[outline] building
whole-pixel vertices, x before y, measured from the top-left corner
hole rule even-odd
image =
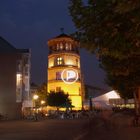
[[[89,108],[96,109],[112,109],[114,107],[118,107],[122,108],[125,107],[130,108],[134,108],[134,99],[128,99],[126,100],[122,98],[121,97],[115,90],[109,90],[109,89],[107,90],[100,88],[88,85],[85,85],[85,95],[84,108],[87,109],[91,109]]]
[[[93,105],[97,108],[104,109],[111,109],[113,107],[111,103],[110,105],[110,100],[121,100],[121,99],[120,95],[115,91],[113,90],[108,92],[107,92],[101,95],[94,98],[92,98]]]
[[[49,50],[48,61],[48,92],[53,91],[59,91],[63,90],[64,92],[69,94],[69,98],[70,98],[74,107],[74,109],[81,109],[82,107],[83,92],[81,74],[80,62],[79,47],[79,43],[69,36],[65,34],[62,34],[48,41]]]
[[[17,49],[14,47],[4,39],[1,36],[0,39],[0,114],[4,116],[6,115],[9,119],[16,119],[21,117],[22,111],[22,109],[26,106],[22,106],[29,100],[30,80],[30,50],[28,49]]]
[[[97,87],[85,84],[84,86],[85,88],[85,100],[88,100],[90,98],[94,98],[99,96],[105,93],[106,91],[107,93],[107,90]]]

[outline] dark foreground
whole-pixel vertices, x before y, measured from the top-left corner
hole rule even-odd
[[[85,125],[86,121],[84,120],[53,120],[50,119],[46,120],[42,120],[37,122],[29,121],[16,121],[0,122],[0,140],[77,140],[77,137],[81,134],[83,133],[83,126]]]
[[[87,133],[79,140],[140,140],[140,117],[139,120],[139,124],[134,126],[134,115],[129,112],[126,111],[122,112],[115,113],[107,111],[103,111],[100,115],[93,118],[87,126],[88,130]]]
[[[43,120],[37,122],[29,121],[14,121],[0,122],[0,140],[140,140],[140,127],[134,127],[131,122],[132,122],[132,118],[129,116],[123,115],[125,116],[123,116],[119,114],[112,116],[105,115],[103,118],[97,116],[92,119],[85,119],[77,120],[79,119],[71,120],[57,120],[53,119]]]

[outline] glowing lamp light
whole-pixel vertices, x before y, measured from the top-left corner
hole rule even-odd
[[[36,100],[40,97],[38,95],[34,95],[33,98],[35,100]]]
[[[44,100],[41,100],[41,103],[42,105],[46,103],[45,102]]]

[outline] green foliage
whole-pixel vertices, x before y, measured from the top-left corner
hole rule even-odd
[[[127,81],[132,79],[130,77],[117,75],[118,76],[109,74],[107,75],[108,79],[106,81],[108,84],[109,85],[115,90],[119,93],[121,94],[119,95],[123,98],[130,99],[128,98],[133,98],[133,94],[132,94],[134,89],[132,87],[130,84],[131,83]]]
[[[82,0],[78,0],[78,2],[74,0],[70,0],[71,4],[69,8],[70,9],[70,13],[76,26],[78,30],[76,35],[79,40],[83,43],[85,47],[91,51],[96,51],[101,55],[112,55],[115,57],[119,58],[128,57],[128,56],[132,49],[134,53],[138,53],[136,51],[140,49],[136,46],[139,44],[140,46],[140,35],[139,37],[140,29],[139,23],[140,19],[140,7],[140,2],[138,1],[129,0],[129,1],[124,0],[118,1],[120,0],[103,0],[91,1],[89,0],[89,4],[83,5]],[[130,2],[133,3],[133,9],[130,5]],[[129,6],[130,8],[129,10],[128,8]],[[127,8],[127,10],[123,10],[126,9]],[[123,54],[125,53],[126,55]]]
[[[43,100],[46,101],[47,95],[47,84],[45,83],[43,83],[39,88],[37,91],[37,95],[39,96],[38,102],[39,101]]]
[[[71,100],[67,97],[70,95],[63,93],[65,92],[61,91],[59,92],[52,92],[48,93],[47,98],[47,104],[50,106],[60,107],[64,107],[64,106],[64,105],[68,104],[71,105]],[[65,108],[66,107],[67,107],[66,105]]]
[[[101,67],[106,71],[107,75],[107,83],[120,92],[123,97],[130,93],[132,94],[132,91],[137,89],[140,85],[140,0],[86,0],[88,1],[80,0],[70,0],[69,10],[76,27],[77,27],[77,31],[74,36],[81,42],[81,46],[87,48],[90,52],[94,52],[99,58]]]

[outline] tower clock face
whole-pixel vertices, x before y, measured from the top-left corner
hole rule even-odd
[[[71,84],[75,83],[78,79],[79,75],[78,77],[78,73],[77,70],[76,70],[72,68],[67,68],[63,70],[61,74],[61,78],[63,81],[64,82],[67,84]]]

